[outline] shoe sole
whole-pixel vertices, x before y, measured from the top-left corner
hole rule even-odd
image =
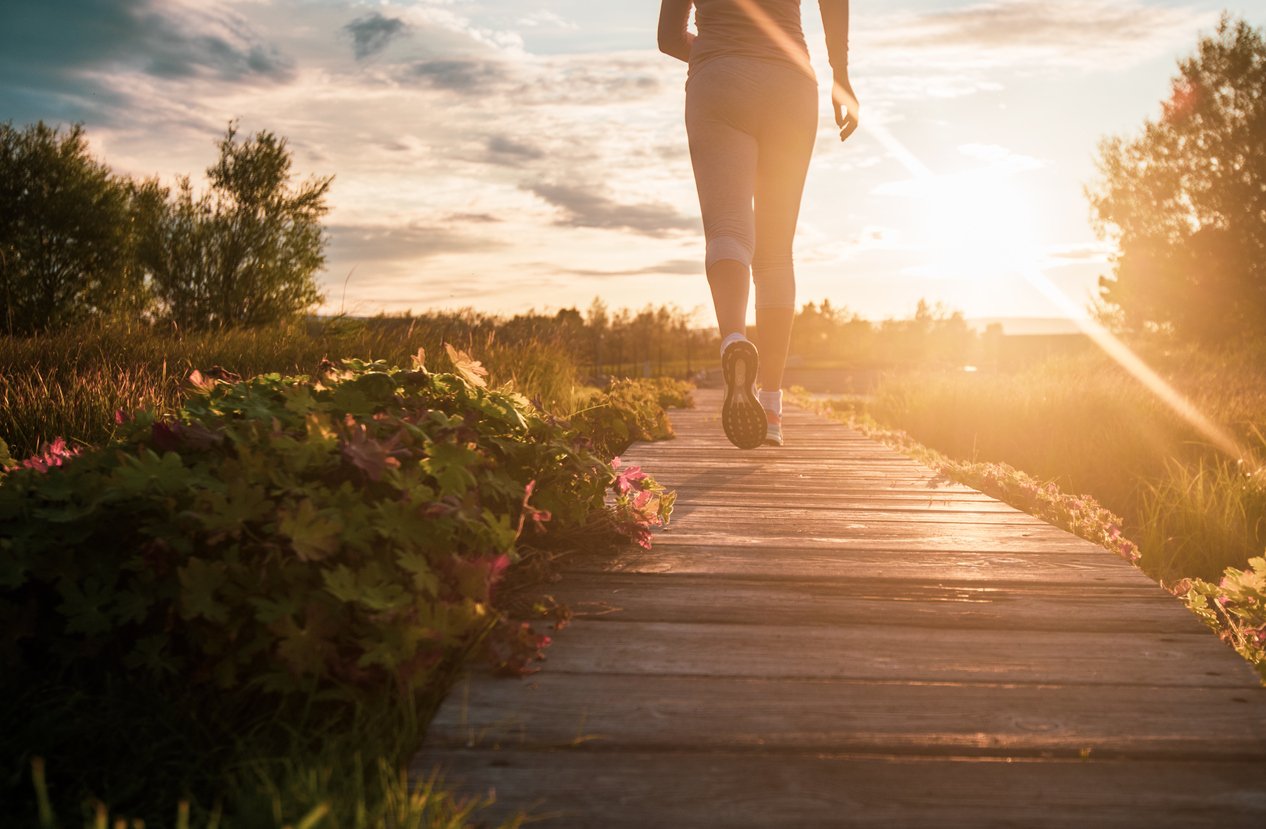
[[[743,449],[753,449],[761,446],[766,436],[767,426],[766,415],[752,389],[758,366],[758,355],[754,345],[745,341],[737,341],[729,346],[723,355],[722,366],[726,389],[722,410],[722,425],[727,438],[737,447]]]

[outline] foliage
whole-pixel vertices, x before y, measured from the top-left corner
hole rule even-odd
[[[694,386],[687,382],[669,377],[660,376],[641,381],[649,387],[655,394],[658,405],[664,408],[694,408],[693,390]]]
[[[152,821],[160,826],[259,829],[288,829],[302,826],[326,829],[455,829],[478,823],[479,811],[492,803],[492,798],[458,798],[447,791],[439,774],[412,778],[385,757],[366,763],[358,748],[376,737],[389,743],[394,732],[381,729],[385,722],[353,735],[334,738],[318,759],[297,751],[295,757],[256,757],[230,772],[231,787],[218,802],[208,805],[180,796],[154,814]],[[30,764],[30,785],[34,789],[35,813],[29,824],[46,829],[68,825],[51,789],[45,758],[35,757]],[[87,829],[114,826],[138,827],[146,824],[133,812],[112,808],[103,800],[87,802],[82,825]],[[521,826],[522,816],[501,823],[506,829]],[[398,734],[399,721],[392,724]]]
[[[1101,352],[1054,360],[1014,373],[916,372],[885,375],[864,408],[879,421],[905,430],[922,443],[957,459],[1009,464],[1069,491],[1087,492],[1124,520],[1122,531],[1141,546],[1140,566],[1152,577],[1170,584],[1183,577],[1215,578],[1228,566],[1241,567],[1266,544],[1266,500],[1256,473],[1261,461],[1228,459],[1154,393]],[[1266,366],[1261,343],[1249,346],[1160,348],[1135,344],[1134,353],[1154,368],[1200,412],[1231,434],[1245,452],[1266,457],[1266,444],[1254,425],[1266,419]]]
[[[320,381],[265,375],[246,382],[226,383],[193,376],[204,392],[188,399],[179,419],[157,419],[145,412],[128,422],[115,444],[76,453],[56,444],[8,475],[0,491],[6,657],[30,664],[51,658],[59,667],[117,664],[148,674],[229,689],[246,686],[279,693],[303,692],[315,681],[341,693],[394,686],[403,694],[426,682],[447,653],[465,646],[493,618],[489,606],[493,584],[515,556],[519,535],[544,541],[544,524],[552,515],[564,530],[588,525],[613,477],[598,457],[574,451],[566,438],[517,394],[484,390],[474,364],[459,361],[455,375],[395,370],[351,360],[344,371],[331,371]]]
[[[1114,277],[1100,279],[1102,299],[1122,312],[1124,323],[1132,329],[1160,325],[1203,340],[1216,340],[1259,330],[1266,319],[1266,227],[1261,220],[1266,206],[1266,39],[1244,20],[1224,16],[1215,34],[1200,39],[1195,55],[1182,61],[1159,118],[1146,121],[1140,134],[1133,138],[1111,137],[1100,143],[1098,164],[1100,180],[1088,193],[1102,233],[1120,241]]]
[[[0,331],[19,335],[66,326],[93,316],[135,308],[142,303],[144,293],[142,276],[135,263],[136,234],[134,218],[144,190],[113,174],[106,165],[91,157],[82,125],[75,125],[63,131],[39,122],[18,130],[10,123],[0,124]]]
[[[1166,452],[1191,457],[1197,435],[1158,399],[1120,367],[1100,354],[1087,357],[1053,360],[1016,372],[919,371],[884,374],[865,408],[879,421],[907,431],[917,440],[959,460],[1008,463],[1042,479],[1054,480],[1064,490],[1094,493],[1115,512],[1134,517],[1139,508],[1138,478],[1163,474]]]
[[[997,463],[980,463],[946,460],[941,463],[941,472],[948,477],[986,493],[1006,503],[1106,548],[1132,563],[1137,563],[1140,558],[1138,547],[1122,534],[1122,520],[1088,495],[1063,493],[1054,482],[1043,482],[1007,464]]]
[[[587,398],[582,398],[579,409],[571,419],[578,429],[592,438],[594,451],[605,456],[618,454],[636,440],[661,440],[673,437],[672,426],[663,407],[682,404],[691,405],[693,401],[689,396],[689,386],[681,381],[661,378],[654,380],[612,379],[604,390],[592,392]]]
[[[1141,507],[1135,535],[1144,551],[1143,568],[1151,574],[1171,583],[1181,577],[1216,579],[1228,566],[1241,567],[1266,543],[1266,482],[1260,467],[1219,457],[1203,457],[1185,464],[1172,459],[1161,477],[1140,480]],[[1258,452],[1266,448],[1266,443],[1258,439]]]
[[[264,130],[241,142],[236,141],[236,124],[231,123],[219,146],[220,158],[206,171],[211,190],[196,199],[188,176],[181,178],[175,196],[149,215],[140,257],[150,275],[162,315],[182,327],[225,327],[271,323],[304,312],[322,300],[314,276],[324,263],[325,236],[319,220],[328,210],[325,200],[333,177],[312,179],[293,189],[290,185],[292,158],[284,139]]]
[[[117,679],[125,685],[124,699],[184,699],[204,728],[272,710],[364,706],[435,692],[456,660],[479,647],[500,671],[522,674],[549,639],[495,609],[493,590],[508,565],[529,550],[625,535],[646,544],[649,527],[668,520],[673,497],[638,470],[619,470],[582,447],[591,441],[507,388],[489,389],[481,364],[450,347],[451,373],[398,369],[381,362],[347,361],[341,369],[327,364],[316,380],[268,374],[245,381],[190,375],[196,390],[175,416],[119,413],[119,435],[101,448],[80,448],[56,441],[22,462],[0,458],[10,469],[0,480],[0,614],[5,634],[0,649],[9,683],[45,676],[80,691],[41,699],[118,698],[108,687]]]
[[[1177,585],[1174,592],[1183,596],[1189,607],[1243,657],[1253,664],[1266,682],[1266,559],[1260,556],[1249,559],[1246,569],[1227,568],[1217,585],[1200,579],[1186,580]]]

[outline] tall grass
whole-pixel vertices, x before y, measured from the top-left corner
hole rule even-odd
[[[1164,476],[1143,482],[1134,538],[1144,552],[1146,569],[1169,582],[1186,577],[1217,581],[1227,567],[1243,569],[1249,558],[1260,555],[1266,543],[1266,484],[1261,473],[1241,464],[1218,458],[1202,458],[1191,464],[1170,462]]]
[[[405,366],[420,347],[434,366],[445,363],[444,342],[465,350],[484,363],[494,384],[512,382],[516,389],[558,414],[570,414],[575,401],[577,374],[566,344],[535,338],[525,342],[503,336],[483,318],[468,312],[411,317],[313,320],[263,328],[197,332],[153,328],[139,323],[116,322],[29,338],[0,338],[0,439],[6,440],[15,456],[31,454],[43,443],[59,436],[71,441],[98,443],[112,436],[115,411],[151,407],[167,413],[177,408],[188,372],[218,366],[245,377],[263,373],[312,374],[323,359],[354,357],[385,360]]]
[[[1152,576],[1170,583],[1185,577],[1216,578],[1227,566],[1242,567],[1266,545],[1266,495],[1258,478],[1247,474],[1258,468],[1266,450],[1256,426],[1266,422],[1266,366],[1261,343],[1223,350],[1140,348],[1141,356],[1212,420],[1232,432],[1255,457],[1230,458],[1218,452],[1207,439],[1128,372],[1100,353],[1055,359],[1018,373],[915,372],[885,376],[865,409],[881,423],[904,430],[919,441],[956,459],[1005,463],[1058,484],[1064,491],[1088,493],[1125,520],[1124,533],[1141,547],[1140,565]]]

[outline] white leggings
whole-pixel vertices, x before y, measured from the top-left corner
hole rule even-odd
[[[739,56],[722,56],[693,67],[686,85],[685,121],[705,232],[707,268],[721,260],[735,260],[752,269],[756,308],[794,308],[795,290],[792,248],[806,173],[816,136],[818,97],[816,81],[796,68],[771,61]]]

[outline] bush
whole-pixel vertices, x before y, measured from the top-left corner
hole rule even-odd
[[[674,436],[671,424],[661,404],[661,398],[670,401],[689,400],[688,386],[680,381],[659,378],[655,380],[627,379],[612,379],[604,390],[595,390],[580,401],[571,422],[582,432],[592,437],[594,451],[605,456],[614,456],[624,451],[632,442],[640,440],[650,441],[668,439]]]
[[[1216,584],[1197,579],[1184,581],[1176,587],[1175,592],[1184,597],[1188,605],[1213,630],[1247,660],[1253,664],[1266,682],[1266,558],[1258,556],[1250,559],[1246,569],[1227,568],[1221,580]]]
[[[271,374],[233,382],[192,375],[197,390],[174,417],[119,413],[120,435],[100,448],[76,449],[59,440],[21,463],[2,457],[9,470],[0,479],[0,649],[6,700],[27,699],[38,688],[41,708],[84,714],[76,698],[201,705],[215,712],[200,727],[250,731],[280,712],[335,705],[405,707],[424,690],[434,696],[454,662],[480,649],[501,672],[522,673],[548,640],[493,607],[493,590],[505,569],[527,550],[626,535],[644,542],[649,525],[667,520],[673,500],[639,470],[619,470],[583,447],[591,441],[506,388],[488,389],[479,364],[452,350],[453,373],[398,369],[381,362],[348,361],[312,379]],[[36,732],[46,744],[14,747],[13,758],[35,750],[63,756],[77,748],[46,743],[56,737]],[[87,722],[61,723],[57,734],[80,741]],[[79,762],[98,776],[116,773],[99,762]],[[202,742],[223,748],[225,737],[212,735]]]

